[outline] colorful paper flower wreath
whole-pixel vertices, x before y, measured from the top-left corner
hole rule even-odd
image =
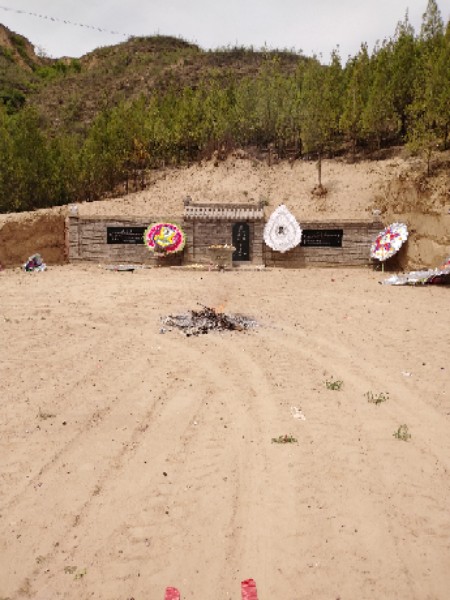
[[[151,251],[162,255],[166,255],[175,253],[181,251],[184,247],[186,238],[182,229],[178,226],[172,223],[157,223],[149,226],[144,233],[144,242]]]
[[[403,243],[407,240],[408,236],[407,225],[400,223],[393,223],[384,229],[376,238],[371,247],[371,257],[383,262],[398,252]]]

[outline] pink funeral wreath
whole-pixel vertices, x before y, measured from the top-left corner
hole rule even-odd
[[[166,255],[175,253],[180,251],[184,248],[186,239],[183,231],[178,225],[171,223],[157,223],[149,226],[144,233],[144,242],[151,251],[162,255]]]

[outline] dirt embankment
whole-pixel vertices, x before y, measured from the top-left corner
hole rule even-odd
[[[374,203],[382,212],[384,223],[399,221],[407,224],[410,235],[407,246],[402,254],[400,263],[403,268],[416,268],[439,265],[443,258],[450,256],[450,154],[446,153],[434,162],[432,173],[427,177],[420,161],[416,160],[409,160],[400,172],[383,186]]]
[[[66,261],[65,248],[65,219],[62,209],[39,211],[31,213],[4,216],[0,224],[0,265],[4,267],[15,267],[24,263],[31,254],[40,253],[47,264],[62,264]]]

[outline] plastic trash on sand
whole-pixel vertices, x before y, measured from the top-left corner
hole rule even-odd
[[[255,581],[252,579],[248,579],[241,582],[241,596],[242,600],[258,600],[257,590]]]
[[[433,284],[450,285],[450,257],[444,264],[435,269],[431,269],[418,271],[413,271],[405,274],[392,276],[382,282],[385,285],[428,285]]]
[[[291,408],[291,413],[294,419],[295,418],[296,419],[305,421],[307,419],[306,418],[301,409],[297,407],[293,406]]]
[[[42,258],[40,254],[36,253],[36,254],[31,255],[23,266],[23,269],[28,272],[35,271],[46,271],[47,267]]]

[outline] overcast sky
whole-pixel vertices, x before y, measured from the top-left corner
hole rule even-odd
[[[0,23],[28,38],[38,49],[55,58],[66,56],[78,57],[98,47],[117,44],[132,36],[161,34],[177,36],[208,49],[233,45],[301,50],[306,56],[321,55],[323,62],[327,62],[331,51],[338,46],[344,63],[348,57],[356,54],[362,42],[367,42],[371,52],[376,42],[393,35],[398,21],[403,20],[407,9],[411,23],[419,33],[422,15],[426,9],[428,0],[167,0],[0,0]],[[450,19],[450,0],[437,0],[445,24]],[[48,18],[33,16],[25,12],[38,14]],[[77,23],[85,26],[73,25],[62,21]]]

